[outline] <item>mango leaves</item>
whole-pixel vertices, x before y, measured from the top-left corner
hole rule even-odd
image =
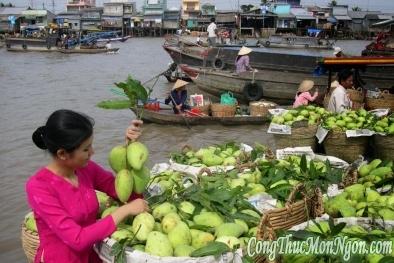
[[[124,82],[114,83],[117,87],[123,90],[123,91],[127,96],[130,100],[132,107],[138,106],[137,105],[138,99],[144,103],[147,101],[148,97],[148,93],[146,89],[144,87],[139,81],[135,80],[129,75],[126,81],[127,82]]]

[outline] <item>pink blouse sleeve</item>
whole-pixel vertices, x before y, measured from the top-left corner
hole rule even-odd
[[[38,214],[59,238],[66,244],[76,251],[82,251],[92,247],[96,243],[111,235],[116,229],[115,223],[111,215],[108,216],[100,220],[93,224],[86,226],[79,225],[67,212],[57,198],[46,185],[31,180],[26,187],[28,201],[34,212]]]
[[[92,161],[90,161],[88,165],[88,169],[90,169],[89,174],[92,178],[93,183],[96,190],[103,192],[115,199],[118,199],[115,189],[115,178],[112,172],[106,170],[96,163]],[[139,198],[143,198],[143,196],[138,194],[133,193],[130,198],[129,201]]]
[[[305,92],[301,94],[303,95],[302,96],[309,101],[313,101],[317,98],[318,94],[317,93],[312,96],[310,93],[311,92]]]

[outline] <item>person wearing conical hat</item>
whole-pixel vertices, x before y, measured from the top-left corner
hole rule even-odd
[[[253,70],[251,66],[250,65],[250,59],[248,55],[248,53],[249,55],[252,51],[253,50],[247,47],[243,46],[239,51],[237,57],[235,61],[236,71],[237,74],[244,72],[245,72],[248,70]]]
[[[300,106],[306,105],[310,102],[315,101],[318,96],[318,92],[316,89],[312,97],[310,92],[313,88],[315,83],[311,80],[303,80],[299,86],[297,93],[295,97],[295,101],[292,108],[296,108]]]
[[[345,53],[344,55],[342,48],[338,47],[334,47],[334,50],[333,55],[338,58],[343,57],[345,57]]]
[[[175,83],[169,95],[165,100],[165,104],[167,104],[167,105],[171,102],[173,106],[173,110],[175,114],[178,114],[186,110],[190,110],[190,106],[187,105],[187,92],[185,88],[188,83],[189,85],[189,82],[184,81],[180,79],[178,79]]]

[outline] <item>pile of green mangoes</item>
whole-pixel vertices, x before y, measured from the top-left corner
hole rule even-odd
[[[393,175],[393,167],[394,169],[393,161],[383,161],[379,159],[375,159],[370,162],[362,165],[361,165],[358,170],[358,176],[359,174],[358,182],[363,184],[367,187],[371,187],[382,182],[389,180],[390,178],[394,178]]]
[[[394,135],[394,114],[382,118],[377,121],[376,122],[373,128],[375,132],[384,133],[390,135]]]
[[[146,212],[138,215],[133,219],[131,225],[127,224],[121,224],[111,237],[117,241],[134,239],[132,247],[136,250],[143,251],[154,256],[167,257],[173,256],[178,257],[192,256],[196,257],[204,255],[204,251],[215,245],[214,241],[222,243],[228,246],[228,250],[238,247],[246,247],[250,237],[256,236],[257,229],[256,224],[251,224],[240,219],[236,219],[233,221],[227,221],[225,216],[217,212],[207,211],[205,208],[196,214],[195,212],[196,206],[190,201],[184,201],[176,205],[170,202],[164,202],[154,207],[151,214]],[[261,217],[253,210],[243,210],[239,212],[255,217],[257,220]]]
[[[285,125],[292,126],[294,122],[301,121],[307,121],[308,125],[312,125],[317,124],[322,117],[328,114],[328,113],[324,108],[312,105],[307,105],[309,106],[303,106],[292,109],[281,115],[275,116],[272,119],[272,123]]]
[[[302,232],[303,238],[296,240],[299,241],[303,241],[310,237],[315,237],[319,235],[321,241],[326,240],[331,240],[336,237],[347,237],[347,241],[358,241],[365,242],[369,246],[372,241],[392,241],[394,244],[394,232],[392,231],[383,230],[380,226],[372,226],[364,227],[360,225],[351,225],[344,223],[335,224],[334,222],[320,221],[322,222],[314,222],[308,225],[308,226],[305,230],[297,231],[286,231],[283,235],[291,234],[296,237],[297,232]],[[372,263],[378,263],[382,258],[386,257],[386,261],[382,262],[393,262],[394,258],[394,250],[390,254],[385,255],[379,254],[349,254],[350,258],[346,259],[340,253],[336,255],[332,254],[317,255],[309,254],[292,254],[284,255],[281,262],[288,263],[299,263],[314,262],[318,263],[335,262],[349,262]],[[293,237],[291,241],[296,241]]]
[[[163,192],[169,189],[173,189],[174,185],[176,184],[180,184],[184,183],[183,179],[186,175],[180,172],[171,170],[166,170],[156,175],[151,177],[151,180],[150,180],[148,185],[154,184],[158,184]],[[195,181],[190,180],[190,183],[193,183]]]
[[[385,220],[394,220],[394,194],[387,195],[383,195],[372,189],[368,188],[361,184],[355,184],[345,188],[342,193],[332,198],[328,198],[324,200],[325,212],[333,217],[362,217],[381,218]]]
[[[206,147],[195,151],[191,149],[184,150],[182,153],[171,153],[171,159],[177,163],[199,167],[226,166],[232,166],[238,163],[242,163],[248,161],[248,154],[244,152],[241,148],[239,144],[233,143],[227,143],[219,145]]]
[[[133,192],[140,194],[143,192],[150,179],[150,170],[145,165],[149,155],[147,147],[140,142],[136,141],[131,143],[126,146],[116,146],[110,151],[109,158],[109,163],[112,169],[117,173],[115,179],[115,187],[118,198],[121,202],[127,202]]]
[[[323,119],[322,126],[329,130],[337,130],[341,131],[361,129],[368,129],[372,130],[375,124],[376,120],[376,116],[369,112],[364,109],[360,109],[355,111],[353,110],[342,112],[342,113],[326,115]]]

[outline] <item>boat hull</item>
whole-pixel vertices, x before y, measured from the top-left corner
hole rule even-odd
[[[154,123],[164,125],[187,125],[185,126],[194,125],[213,125],[218,124],[227,126],[246,125],[260,125],[269,122],[269,118],[260,116],[245,116],[223,117],[214,117],[210,116],[200,117],[195,117],[183,116],[178,114],[174,114],[172,110],[164,110],[158,111],[144,110],[143,116],[142,118],[144,122],[149,123]],[[132,109],[134,113],[136,109]]]
[[[118,48],[112,48],[110,49],[100,48],[98,49],[59,49],[58,51],[65,54],[96,54],[101,53],[116,52],[120,49]]]
[[[253,72],[245,72],[241,74],[237,74],[227,71],[216,71],[218,70],[191,67],[186,65],[181,65],[182,70],[184,71],[201,90],[213,95],[218,96],[227,91],[233,92],[237,98],[243,102],[248,102],[248,100],[244,94],[244,88],[246,85],[254,80],[263,90],[263,98],[280,104],[288,104],[292,103],[300,83],[305,79],[310,79],[315,82],[315,86],[319,91],[320,94],[324,94],[328,83],[328,78],[323,76],[317,77],[300,73],[294,73],[270,70],[265,70],[257,72],[253,78]]]

